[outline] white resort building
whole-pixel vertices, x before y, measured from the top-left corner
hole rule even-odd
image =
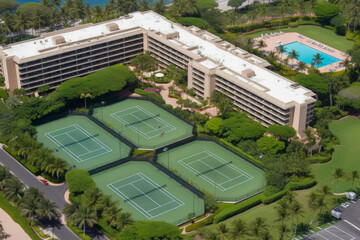
[[[45,34],[38,38],[9,45],[0,49],[1,63],[0,70],[5,78],[6,87],[11,91],[17,88],[23,88],[29,93],[35,92],[40,86],[47,85],[54,88],[66,80],[72,78],[85,75],[117,63],[128,63],[132,57],[149,50],[154,57],[158,60],[161,66],[165,67],[171,63],[180,68],[188,69],[188,87],[194,89],[198,97],[207,98],[216,90],[223,92],[234,101],[235,106],[248,113],[255,119],[267,126],[273,124],[288,125],[293,126],[300,136],[311,120],[316,96],[313,92],[267,69],[268,62],[233,45],[208,32],[193,26],[185,27],[173,22],[149,10],[148,12],[135,12],[117,19],[97,24],[87,24]]]

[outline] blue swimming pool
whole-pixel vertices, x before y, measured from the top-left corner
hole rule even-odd
[[[284,54],[288,55],[292,50],[294,50],[299,54],[298,61],[301,61],[307,64],[311,65],[312,60],[315,54],[320,53],[323,58],[322,63],[321,65],[314,66],[318,68],[337,62],[342,61],[339,59],[331,56],[323,52],[317,50],[313,48],[296,41],[291,43],[287,44],[284,45],[286,51]],[[323,50],[326,51],[328,50]]]

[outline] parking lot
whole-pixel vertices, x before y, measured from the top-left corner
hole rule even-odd
[[[350,201],[349,200],[350,206],[346,208],[346,206],[341,206],[337,207],[342,213],[341,218],[344,220],[331,226],[304,238],[306,240],[360,240],[360,200],[356,201],[358,202]]]

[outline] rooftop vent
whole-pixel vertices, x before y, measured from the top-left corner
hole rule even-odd
[[[242,75],[248,78],[250,78],[256,75],[254,71],[250,69],[245,69],[247,70],[243,70],[241,73]]]
[[[106,26],[107,30],[111,32],[114,31],[119,30],[119,27],[116,23],[112,22],[114,23],[110,23],[106,24]]]
[[[54,44],[58,44],[65,43],[65,40],[63,36],[59,35],[52,37],[52,40]]]

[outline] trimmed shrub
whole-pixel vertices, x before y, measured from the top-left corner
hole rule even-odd
[[[85,240],[91,240],[92,238],[90,236],[86,235],[84,235],[83,231],[79,229],[74,226],[69,222],[66,223],[69,228],[78,236],[82,239]]]
[[[331,160],[332,159],[332,155],[328,153],[324,155],[314,155],[308,159],[310,163],[325,163]]]
[[[299,26],[300,25],[296,22],[289,22],[288,26],[292,28],[295,28]]]
[[[96,187],[95,183],[87,171],[80,169],[73,169],[66,173],[65,178],[66,181],[68,185],[69,191],[74,194],[80,194],[84,192],[85,190],[92,189]]]
[[[137,88],[134,92],[142,96],[147,97],[159,103],[164,104],[165,104],[165,102],[163,98],[159,94],[145,91],[141,89]]]
[[[211,216],[203,220],[196,223],[192,224],[185,228],[186,232],[194,231],[195,230],[205,226],[209,225],[213,223],[213,216]]]
[[[225,220],[231,217],[247,210],[257,205],[261,204],[262,201],[261,200],[263,194],[260,194],[245,200],[241,202],[230,207],[226,208],[222,211],[216,215],[215,214],[213,222],[215,223],[215,224]]]

